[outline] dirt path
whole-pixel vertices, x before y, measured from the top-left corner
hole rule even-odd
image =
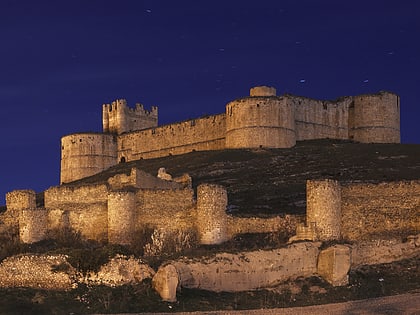
[[[240,311],[216,311],[194,312],[186,312],[174,313],[178,315],[237,315],[241,314],[248,315],[309,315],[317,314],[330,315],[371,315],[375,314],[398,315],[420,315],[420,293],[410,293],[412,294],[407,294],[371,299],[324,305],[279,309],[242,310]],[[172,313],[140,313],[143,315],[159,315],[174,314]]]

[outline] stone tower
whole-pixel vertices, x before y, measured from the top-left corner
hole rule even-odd
[[[307,221],[307,225],[315,229],[315,238],[322,241],[331,240],[336,240],[341,238],[341,188],[338,181],[326,179],[327,180],[308,180],[306,185],[307,195],[307,208],[306,213]]]
[[[226,213],[227,201],[227,190],[222,186],[214,184],[202,184],[197,187],[197,204],[198,226],[198,231],[201,244],[220,244],[228,239],[227,230],[227,217]]]
[[[144,109],[143,104],[137,104],[134,109],[128,107],[125,99],[121,99],[115,101],[110,104],[103,104],[103,133],[109,133],[120,134],[127,132],[141,130],[158,126],[158,108],[153,105],[150,111]]]
[[[388,92],[382,92],[372,95],[365,95],[355,96],[353,104],[349,109],[349,138],[355,141],[366,143],[400,143],[400,101],[398,95]]]
[[[295,128],[294,107],[292,103],[288,102],[286,98],[277,97],[275,88],[262,86],[251,88],[249,97],[238,99],[227,104],[226,109],[226,148],[257,148],[261,147],[272,148],[286,148],[293,147],[296,142]]]
[[[108,239],[109,243],[118,244],[129,245],[131,244],[135,226],[135,193],[130,191],[115,191],[108,194]]]
[[[88,133],[82,133],[78,134],[73,134],[62,137],[61,142],[61,163],[60,182],[61,184],[73,181],[99,173],[117,164],[117,143],[116,136],[112,134]]]
[[[36,208],[36,193],[32,190],[17,190],[7,193],[6,198],[7,207],[8,211],[19,212],[19,229],[20,241],[24,243],[34,243],[42,240],[46,238],[47,228],[47,212],[45,208]]]

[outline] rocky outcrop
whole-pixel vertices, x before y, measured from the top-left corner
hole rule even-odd
[[[50,290],[68,290],[77,287],[78,283],[85,283],[91,285],[98,285],[117,286],[129,284],[139,283],[148,278],[152,278],[155,273],[153,269],[139,259],[118,255],[111,259],[107,264],[103,265],[97,273],[90,273],[83,275],[70,265],[66,255],[37,255],[28,254],[24,255],[13,256],[6,259],[0,264],[0,287],[21,287],[38,288]]]
[[[333,246],[321,251],[318,258],[318,274],[329,283],[334,286],[343,286],[348,284],[348,273],[350,269],[351,259],[350,250],[350,246],[340,245],[335,245]]]
[[[97,273],[91,274],[84,280],[89,283],[100,284],[111,286],[117,286],[136,283],[140,283],[147,278],[152,278],[155,273],[153,269],[146,264],[145,264],[140,260],[133,257],[127,257],[122,255],[118,255],[111,259],[107,264],[103,265]]]
[[[38,288],[54,290],[70,290],[73,286],[74,280],[76,273],[75,269],[67,262],[67,256],[63,255],[20,255],[6,258],[0,265],[0,287],[23,287]]]
[[[184,259],[169,262],[160,267],[153,280],[152,284],[164,300],[171,301],[176,300],[176,290],[183,288],[195,288],[214,291],[225,291],[234,292],[251,290],[273,286],[291,279],[310,276],[317,273],[317,261],[320,243],[308,242],[290,244],[285,248],[263,251],[243,252],[235,254],[225,253],[216,254],[214,257],[197,260],[191,259]]]
[[[159,294],[164,301],[172,302],[176,302],[176,293],[179,288],[178,288],[180,281],[177,269],[174,265],[169,264],[161,267],[153,278],[152,281],[152,286]]]
[[[420,234],[407,237],[406,243],[396,239],[386,240],[382,240],[359,243],[352,246],[351,254],[352,268],[362,265],[368,265],[386,263],[414,257],[420,254]]]

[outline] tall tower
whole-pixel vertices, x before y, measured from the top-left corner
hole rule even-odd
[[[294,108],[293,103],[288,101],[286,97],[277,97],[275,88],[264,86],[251,88],[250,92],[250,96],[232,101],[226,107],[226,148],[257,148],[261,147],[272,148],[286,148],[293,147],[296,142],[295,125]]]
[[[103,132],[108,133],[121,134],[125,132],[135,131],[158,126],[158,108],[153,105],[150,111],[145,109],[143,105],[138,103],[134,109],[128,107],[126,100],[122,99],[114,101],[110,104],[103,104]]]
[[[307,207],[306,214],[307,225],[315,228],[316,239],[323,241],[328,240],[336,240],[341,238],[341,187],[338,181],[334,180],[327,179],[323,180],[307,180],[306,186],[307,194]]]
[[[117,164],[117,145],[116,136],[112,134],[90,133],[82,133],[78,134],[73,134],[62,137],[61,142],[61,163],[60,182],[61,184],[73,181],[99,173]]]
[[[201,244],[220,244],[228,239],[227,232],[227,217],[226,213],[227,201],[227,190],[222,186],[214,184],[202,184],[197,187],[197,201],[198,223],[198,230]]]
[[[388,92],[382,92],[372,95],[365,95],[355,96],[353,105],[349,109],[349,138],[356,141],[364,143],[400,143],[400,101],[398,95]]]

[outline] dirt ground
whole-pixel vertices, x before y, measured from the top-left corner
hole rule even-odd
[[[372,299],[368,299],[348,302],[313,306],[288,308],[265,309],[253,310],[229,311],[199,312],[181,312],[175,314],[182,315],[237,315],[241,314],[246,315],[312,315],[320,314],[353,315],[375,315],[379,314],[396,315],[416,315],[420,314],[420,293],[413,293],[407,294]],[[173,314],[175,313],[137,313],[144,315],[160,315]]]

